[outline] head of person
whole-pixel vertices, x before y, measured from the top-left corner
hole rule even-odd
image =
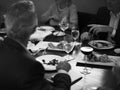
[[[107,2],[107,8],[114,13],[119,13],[120,11],[120,0],[106,0]]]
[[[27,42],[31,34],[34,33],[36,25],[38,25],[37,15],[36,15],[34,3],[31,1],[25,0],[21,0],[23,1],[20,1],[12,5],[8,10],[5,16],[5,24],[7,31],[7,36],[11,38],[16,40],[25,45],[26,43],[27,45]]]

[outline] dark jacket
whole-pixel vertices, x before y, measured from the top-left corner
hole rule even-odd
[[[53,87],[45,78],[44,80],[44,74],[45,72],[43,67],[41,63],[37,62],[29,53],[24,47],[17,42],[7,37],[8,38],[5,38],[3,42],[0,43],[0,90],[69,90],[70,88],[71,79],[70,79],[69,75],[65,74],[57,74],[55,77],[54,81],[55,83]]]

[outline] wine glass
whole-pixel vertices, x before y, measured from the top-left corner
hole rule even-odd
[[[71,34],[75,42],[75,46],[77,42],[76,40],[79,38],[79,30],[73,29],[71,32]]]
[[[74,43],[72,42],[65,42],[64,45],[64,49],[67,54],[65,57],[65,60],[72,60],[74,58],[70,55],[68,54],[73,50],[74,46]]]
[[[84,59],[83,60],[85,61],[85,65],[88,60],[88,55],[92,53],[93,49],[92,47],[86,46],[82,46],[80,49],[81,51],[84,55]],[[89,74],[90,73],[87,68],[86,65],[81,73],[85,75]]]
[[[60,28],[64,33],[65,31],[65,30],[69,28],[69,23],[65,22],[61,22],[63,23],[59,23]]]
[[[69,28],[69,24],[67,18],[68,20],[67,16],[64,16],[59,24],[60,28],[64,33],[65,31],[65,30]]]

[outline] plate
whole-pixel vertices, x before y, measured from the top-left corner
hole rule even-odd
[[[57,63],[55,65],[49,64],[47,64],[54,60],[57,60],[57,62],[63,61],[64,61],[66,60],[62,57],[57,55],[42,55],[44,56],[40,56],[35,59],[44,65],[42,66],[44,67],[46,71],[52,71],[56,70]],[[43,62],[43,60],[44,60],[44,61]],[[45,63],[44,64],[44,62],[45,62]]]
[[[114,52],[117,54],[120,54],[120,48],[116,48],[115,50],[114,48]]]
[[[63,43],[62,42],[60,43],[55,42],[57,43],[54,42],[54,43],[49,42],[51,43],[48,43],[48,49],[51,50],[60,51],[64,51],[63,47]]]
[[[56,29],[54,27],[50,26],[42,26],[38,27],[35,29],[45,31],[46,30],[50,31],[54,31]]]
[[[57,31],[53,33],[53,35],[58,36],[64,36],[65,34],[66,33],[59,31]]]
[[[113,44],[110,42],[103,40],[92,40],[94,41],[90,41],[88,44],[95,49],[102,50],[106,49],[110,49],[114,48],[114,44]]]

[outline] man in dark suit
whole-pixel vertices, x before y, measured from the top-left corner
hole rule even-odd
[[[35,27],[38,23],[37,17],[35,11],[35,7],[32,1],[28,1],[23,0],[25,1],[20,1],[16,3],[11,6],[6,14],[5,19],[5,23],[7,31],[7,36],[0,44],[0,90],[70,90],[70,86],[71,82],[70,76],[66,73],[70,70],[71,66],[66,62],[62,62],[58,64],[57,69],[59,73],[55,75],[54,80],[53,78],[54,82],[52,86],[44,77],[44,74],[45,72],[43,67],[41,63],[37,62],[30,54],[26,49],[27,43],[30,35],[35,31]]]
[[[120,47],[120,0],[106,0],[107,2],[107,7],[103,7],[98,10],[96,17],[92,20],[90,22],[91,25],[87,25],[92,28],[90,28],[89,33],[87,32],[85,32],[81,35],[81,39],[83,40],[87,38],[89,38],[89,34],[90,33],[92,32],[94,35],[100,35],[98,34],[102,32],[102,35],[102,37],[106,37],[106,39],[112,42],[115,42],[118,47]],[[106,36],[106,34],[103,34],[104,33],[105,33],[109,34]]]

